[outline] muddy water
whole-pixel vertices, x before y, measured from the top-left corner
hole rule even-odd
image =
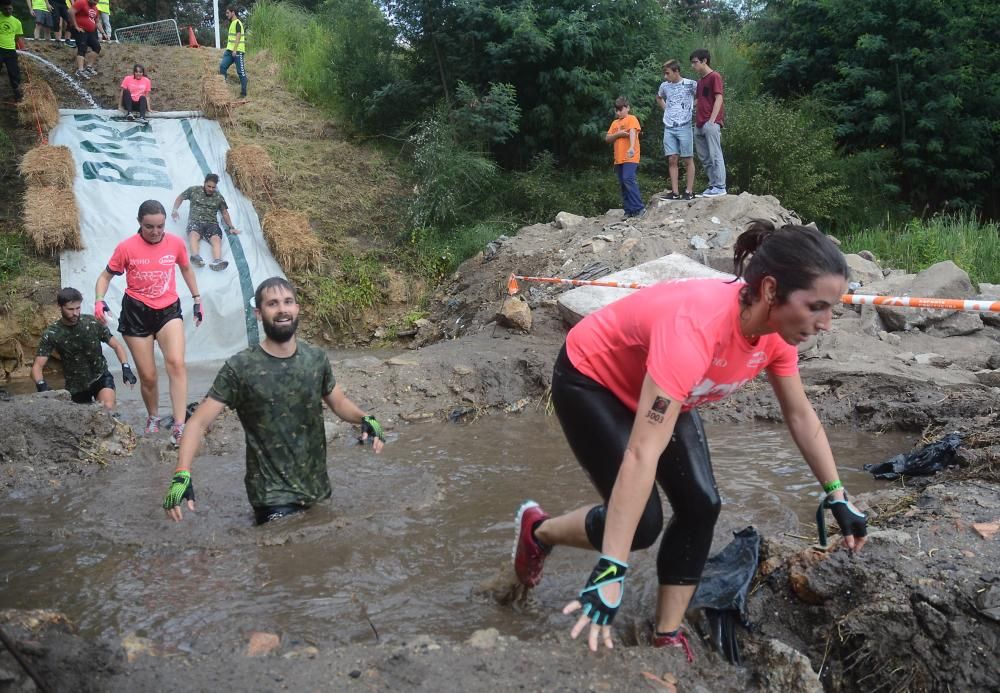
[[[528,412],[517,416],[485,418],[467,425],[433,424],[403,427],[381,457],[339,438],[330,448],[333,499],[301,515],[254,528],[243,489],[243,446],[240,434],[229,434],[229,455],[200,458],[194,467],[199,507],[179,525],[168,524],[159,505],[175,459],[170,451],[150,452],[84,480],[62,477],[43,492],[33,489],[12,494],[0,508],[0,608],[54,608],[66,612],[87,636],[143,636],[170,651],[222,652],[241,647],[249,630],[279,631],[290,641],[328,644],[393,640],[417,633],[462,639],[477,628],[496,627],[503,633],[531,639],[569,623],[558,611],[592,568],[593,554],[571,549],[557,550],[546,564],[546,577],[525,605],[500,607],[477,588],[509,562],[514,512],[521,499],[532,497],[553,513],[595,500],[585,477],[571,457],[555,418]],[[817,501],[816,485],[781,426],[707,426],[716,473],[725,502],[713,551],[722,548],[731,531],[752,524],[766,533],[815,534],[811,520]],[[833,430],[831,435],[846,486],[859,494],[874,484],[858,467],[909,448],[911,439]],[[629,619],[648,614],[655,578],[653,553],[640,551],[631,558]]]

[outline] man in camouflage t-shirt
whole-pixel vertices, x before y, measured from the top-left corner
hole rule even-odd
[[[89,403],[96,400],[109,410],[114,409],[116,400],[114,380],[108,370],[108,365],[100,345],[105,342],[114,350],[122,365],[123,381],[133,386],[137,380],[129,364],[125,349],[110,332],[107,326],[101,324],[91,315],[81,315],[82,295],[76,288],[66,287],[58,292],[57,301],[62,317],[43,332],[31,371],[38,391],[42,392],[50,389],[43,377],[43,368],[54,351],[58,352],[63,366],[66,388],[70,393],[73,401],[79,403]]]
[[[299,309],[293,287],[281,277],[264,280],[255,293],[256,312],[264,328],[265,340],[227,359],[206,396],[187,423],[172,482],[163,506],[174,521],[182,519],[181,504],[184,499],[193,510],[194,500],[189,469],[205,431],[226,406],[235,410],[244,428],[246,441],[246,490],[258,524],[302,510],[332,495],[326,464],[326,440],[322,406],[324,401],[341,420],[361,425],[362,440],[371,439],[375,453],[381,452],[384,440],[380,424],[350,401],[336,383],[326,353],[295,338]]]
[[[213,173],[208,173],[202,186],[191,186],[181,193],[174,202],[171,217],[176,222],[179,218],[178,210],[184,199],[190,202],[189,218],[187,228],[191,251],[190,260],[196,266],[203,267],[205,263],[200,254],[200,243],[203,239],[211,244],[213,259],[209,266],[212,270],[220,271],[225,269],[229,263],[221,259],[222,251],[222,232],[218,223],[218,215],[220,211],[226,225],[228,234],[238,234],[239,230],[235,228],[230,217],[226,200],[218,190],[219,176]]]

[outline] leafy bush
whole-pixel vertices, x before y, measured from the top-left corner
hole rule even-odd
[[[872,251],[884,266],[901,268],[914,273],[942,261],[951,260],[964,269],[973,281],[995,283],[1000,281],[1000,226],[996,223],[984,223],[969,215],[962,213],[954,215],[937,215],[925,220],[915,219],[901,226],[887,223],[875,228],[846,235],[842,240],[844,252]]]

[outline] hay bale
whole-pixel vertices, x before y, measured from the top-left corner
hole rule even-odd
[[[77,205],[72,191],[49,186],[28,186],[24,198],[24,224],[27,235],[40,252],[56,252],[64,250],[78,250],[83,248]]]
[[[75,164],[70,150],[67,146],[41,145],[28,151],[21,160],[20,171],[29,186],[42,186],[53,187],[63,190],[71,190],[75,177]]]
[[[273,192],[277,174],[272,161],[266,150],[261,145],[242,145],[228,149],[226,161],[227,172],[232,176],[238,188],[255,201],[260,200],[262,196],[269,196]]]
[[[40,126],[45,134],[57,125],[59,120],[58,103],[52,90],[46,82],[37,78],[23,88],[23,99],[17,104],[19,122],[23,125],[31,127]]]
[[[228,117],[231,109],[235,102],[232,93],[226,84],[223,76],[218,74],[203,76],[201,87],[201,99],[203,112],[210,115],[224,115]]]
[[[308,218],[304,214],[283,208],[277,208],[266,213],[262,221],[262,229],[275,258],[286,271],[304,269],[318,269],[322,258],[322,244],[311,229]]]

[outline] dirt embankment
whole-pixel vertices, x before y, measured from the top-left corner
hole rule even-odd
[[[611,690],[619,688],[714,690],[998,690],[1000,680],[1000,471],[997,370],[1000,365],[1000,330],[993,319],[925,312],[840,308],[831,332],[802,348],[801,370],[809,395],[824,421],[876,431],[902,429],[928,436],[957,429],[966,436],[954,469],[929,479],[912,479],[881,493],[854,499],[872,514],[872,535],[861,556],[813,550],[807,540],[767,538],[750,604],[753,632],[743,635],[745,670],[729,666],[705,644],[696,642],[697,663],[688,666],[680,653],[625,646],[594,659],[561,635],[542,642],[523,642],[483,630],[462,644],[427,640],[321,651],[283,646],[276,656],[247,660],[243,651],[214,661],[192,655],[183,668],[164,658],[89,651],[99,646],[74,640],[78,655],[70,656],[63,640],[35,658],[40,668],[102,690],[161,689],[165,680],[201,691],[222,682],[251,690],[333,688],[373,690]],[[408,352],[389,358],[366,354],[334,363],[338,378],[355,400],[367,403],[390,428],[442,417],[460,421],[491,411],[512,411],[545,404],[552,363],[566,332],[555,303],[561,288],[522,285],[533,318],[530,333],[500,326],[494,321],[510,272],[546,276],[593,275],[630,266],[675,250],[722,268],[734,233],[752,217],[791,220],[774,199],[743,196],[654,206],[640,223],[623,223],[619,213],[525,228],[514,238],[500,239],[462,267],[434,297],[430,319],[421,323]],[[58,411],[33,415],[15,401],[0,404],[0,429],[22,431],[21,437],[4,436],[0,452],[8,486],[40,482],[60,470],[95,474],[94,454],[129,454],[116,428],[94,422],[62,432],[70,444],[58,447],[44,429],[57,424]],[[915,277],[850,260],[866,292],[963,292],[967,297],[996,287],[964,285],[958,268],[943,267]],[[768,388],[758,381],[704,414],[717,420],[779,419],[780,414]],[[22,631],[22,641],[47,643],[46,630]],[[25,680],[6,655],[0,664],[17,681]],[[26,472],[25,457],[45,461]],[[68,406],[52,397],[42,408]]]

